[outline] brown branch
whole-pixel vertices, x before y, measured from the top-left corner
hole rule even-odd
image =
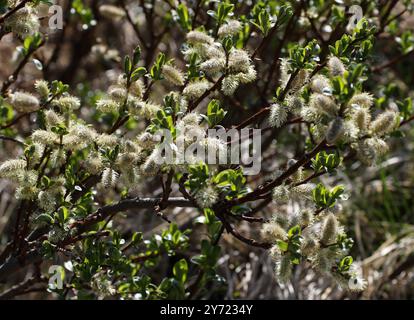
[[[242,242],[247,244],[251,246],[257,247],[265,249],[270,249],[272,245],[269,243],[263,242],[259,242],[254,239],[248,238],[244,236],[229,223],[223,214],[217,212],[216,215],[223,224],[227,232],[231,234],[236,238]]]
[[[148,208],[153,208],[158,205],[162,200],[162,198],[141,198],[137,198],[129,199],[122,200],[115,204],[102,207],[98,209],[96,213],[90,216],[83,220],[75,222],[72,226],[72,228],[79,228],[83,230],[92,225],[105,219],[114,213],[123,212],[131,209]],[[165,206],[186,207],[194,207],[194,205],[188,200],[184,198],[170,198],[165,202]]]
[[[414,49],[398,56],[383,64],[373,67],[372,72],[375,73],[379,72],[397,63],[406,58],[414,53]]]
[[[230,207],[241,204],[251,201],[255,200],[262,195],[270,191],[277,186],[281,185],[284,181],[292,175],[301,167],[309,163],[314,156],[320,151],[324,149],[327,145],[324,138],[313,150],[306,154],[277,178],[271,182],[265,185],[259,187],[255,190],[247,194],[240,198],[229,201],[226,205]]]
[[[25,143],[21,141],[14,138],[2,135],[0,135],[0,140],[10,141],[18,144],[22,146],[26,145],[25,144]]]
[[[38,47],[32,49],[26,54],[13,73],[3,84],[0,92],[2,96],[4,96],[9,87],[17,80],[19,74],[25,66],[33,53],[42,46],[45,44],[44,40],[42,40]]]
[[[44,278],[46,277],[39,277],[35,276],[28,279],[14,286],[0,294],[0,300],[7,300],[19,295],[29,292],[27,291],[32,285],[48,281]]]

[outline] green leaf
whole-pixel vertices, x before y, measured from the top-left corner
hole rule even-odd
[[[53,217],[48,214],[40,214],[40,215],[36,217],[35,221],[41,223],[41,222],[46,223],[51,225],[54,224],[55,220],[54,221]]]
[[[132,242],[135,246],[136,245],[142,242],[143,238],[143,236],[142,232],[135,232],[132,237]]]
[[[141,55],[141,50],[139,46],[137,46],[134,51],[133,54],[133,65],[136,66],[139,62]]]
[[[130,75],[132,71],[132,64],[129,56],[126,56],[124,60],[124,70],[125,74]]]
[[[186,31],[187,31],[191,30],[191,26],[188,9],[186,5],[183,3],[182,3],[178,5],[177,10],[178,17],[178,21],[181,27]]]
[[[277,242],[276,242],[279,248],[282,252],[286,252],[288,249],[288,244],[289,246],[288,242],[286,242],[282,240],[277,240]]]
[[[213,127],[221,122],[224,118],[227,112],[222,108],[220,106],[218,100],[213,100],[208,104],[207,111],[207,121],[209,125],[209,127]]]
[[[185,284],[185,283],[187,279],[188,269],[188,265],[186,260],[184,259],[182,259],[176,263],[173,267],[173,274],[176,280],[177,279],[181,284]]]
[[[131,77],[131,81],[134,82],[138,80],[140,78],[146,74],[147,70],[146,71],[145,67],[138,67],[132,72]]]

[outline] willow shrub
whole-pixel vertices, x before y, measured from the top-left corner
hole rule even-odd
[[[320,179],[357,162],[367,166],[376,165],[385,158],[390,137],[404,139],[401,129],[413,119],[409,89],[390,85],[389,68],[399,64],[413,52],[414,35],[398,26],[413,9],[411,1],[359,1],[180,1],[142,1],[140,6],[126,1],[111,3],[73,1],[65,7],[63,31],[51,31],[43,24],[46,1],[1,1],[1,36],[18,45],[14,62],[3,58],[2,69],[9,62],[13,71],[2,84],[0,127],[4,146],[12,144],[19,156],[7,158],[0,166],[0,178],[11,180],[18,203],[11,218],[12,228],[2,236],[3,251],[0,257],[0,278],[4,283],[2,297],[10,298],[40,287],[45,293],[67,298],[179,299],[202,297],[209,284],[223,280],[218,271],[222,234],[227,233],[245,245],[268,251],[274,262],[276,279],[281,283],[289,281],[296,266],[301,263],[334,280],[345,290],[363,291],[367,284],[356,261],[349,254],[353,242],[340,222],[341,210],[349,192],[341,185],[324,185]],[[156,132],[162,129],[171,132],[170,151],[178,154],[175,144],[178,139],[189,146],[196,132],[198,147],[226,152],[228,141],[207,135],[207,129],[240,129],[250,127],[262,130],[262,172],[253,177],[245,175],[243,165],[213,164],[198,158],[163,162],[165,141],[156,138]],[[101,26],[107,30],[81,41],[91,41],[85,52],[100,56],[101,60],[88,61],[81,67],[92,72],[92,76],[69,69],[78,77],[60,77],[52,68],[59,68],[59,55],[65,56],[65,30],[81,34],[97,30]],[[156,216],[167,225],[164,231],[155,234],[126,228],[121,211],[134,215],[139,211]],[[205,230],[185,228],[174,221],[171,209],[183,207],[197,213],[196,222],[205,224]],[[117,48],[104,38],[108,30],[137,44],[134,48]],[[33,62],[41,71],[24,78],[24,67]],[[167,271],[159,271],[166,256],[174,258]],[[261,209],[274,204],[272,217],[263,216]],[[251,236],[239,231],[239,224],[249,225]],[[154,183],[162,192],[143,193]],[[387,37],[388,46],[376,45],[381,37]],[[296,204],[295,213],[288,212],[286,204]],[[99,89],[90,87],[95,80],[101,80]],[[192,242],[198,253],[188,249]],[[122,62],[116,54],[123,52]]]

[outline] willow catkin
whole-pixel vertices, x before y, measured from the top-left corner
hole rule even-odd
[[[219,195],[217,191],[213,186],[209,185],[201,189],[195,194],[195,198],[197,205],[201,208],[211,208],[218,200]]]
[[[187,35],[187,41],[191,44],[210,44],[214,42],[214,39],[205,33],[200,31],[195,31],[197,30],[193,31],[190,31]]]
[[[382,113],[372,122],[370,127],[373,133],[379,136],[381,136],[390,132],[395,128],[397,115],[395,112],[391,111],[387,111]]]
[[[117,21],[121,19],[126,15],[124,10],[121,8],[111,5],[101,5],[99,8],[99,12],[101,16],[108,19]]]
[[[101,181],[105,188],[110,188],[115,186],[118,180],[119,176],[119,175],[116,171],[111,168],[106,168],[103,172]]]
[[[175,85],[180,86],[184,85],[185,80],[184,77],[183,73],[175,67],[170,65],[164,65],[162,69],[162,74],[166,80]]]
[[[365,132],[368,128],[369,125],[371,121],[371,115],[368,109],[359,107],[353,113],[352,118],[355,124],[360,131]]]
[[[374,103],[374,98],[372,95],[372,94],[366,92],[362,92],[354,95],[353,96],[350,100],[348,104],[351,106],[354,104],[355,104],[361,107],[370,108]]]
[[[273,221],[268,223],[263,224],[261,231],[261,235],[263,239],[270,242],[274,242],[279,239],[286,240],[287,238],[287,232],[276,222]]]
[[[272,104],[270,107],[270,111],[269,122],[271,126],[278,128],[282,126],[287,120],[288,115],[288,111],[286,107],[280,104],[275,103],[277,104]]]
[[[336,142],[344,133],[344,122],[342,118],[337,118],[333,120],[332,120],[329,125],[326,134],[326,141],[330,144],[332,144]]]
[[[218,36],[222,38],[223,37],[234,35],[238,33],[241,29],[242,28],[242,24],[237,20],[236,20],[233,19],[228,21],[219,28],[218,32]]]
[[[35,83],[34,88],[35,86],[36,91],[40,96],[41,98],[45,100],[49,97],[50,93],[49,85],[47,81],[43,80],[37,80]]]
[[[183,92],[184,95],[191,99],[196,99],[202,96],[210,87],[210,86],[209,82],[205,80],[200,80],[202,81],[196,81],[189,83],[186,87]]]
[[[40,108],[40,103],[38,99],[30,93],[22,92],[17,91],[19,92],[14,92],[10,97],[10,102],[16,111],[23,113],[27,113],[35,111]]]
[[[326,245],[328,245],[336,241],[336,239],[338,231],[338,222],[336,218],[333,214],[330,214],[324,219],[321,231],[321,242]]]
[[[341,76],[343,75],[346,70],[343,63],[342,62],[339,58],[333,56],[329,58],[328,63],[327,62],[329,72],[332,77]]]

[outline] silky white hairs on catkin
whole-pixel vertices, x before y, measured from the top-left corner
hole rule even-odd
[[[162,74],[166,80],[175,85],[180,86],[184,85],[185,79],[183,73],[175,67],[171,65],[164,65],[162,69]]]
[[[4,23],[4,27],[11,30],[14,33],[22,37],[26,37],[27,36],[32,35],[39,31],[40,25],[39,20],[36,14],[37,14],[36,9],[30,6],[25,6],[11,15],[5,19]]]
[[[100,13],[102,17],[112,20],[118,21],[125,17],[125,11],[121,8],[112,5],[108,5],[104,4],[99,7],[99,13]]]
[[[218,35],[219,37],[223,37],[236,34],[241,30],[242,26],[242,24],[237,20],[236,20],[233,19],[228,21],[220,27],[218,31]]]
[[[275,103],[270,106],[270,111],[269,122],[271,126],[278,128],[282,126],[287,120],[288,114],[288,109],[284,106],[280,104]]]
[[[183,92],[184,95],[191,99],[196,99],[202,96],[209,88],[210,87],[209,82],[205,80],[200,80],[202,81],[196,81],[189,83],[186,87]]]
[[[36,91],[40,96],[41,98],[45,100],[49,97],[50,91],[48,82],[44,80],[36,80],[34,87],[35,87]]]
[[[334,56],[333,56],[331,57],[330,57],[327,64],[328,66],[329,72],[332,77],[341,76],[345,73],[346,69],[345,69],[344,65],[340,59]]]
[[[201,208],[211,208],[218,200],[219,195],[217,191],[213,186],[209,185],[201,189],[195,194],[195,198],[197,205]]]
[[[190,31],[187,35],[187,41],[191,44],[204,44],[202,43],[210,44],[214,42],[214,39],[205,33],[198,31],[194,30],[196,31]]]
[[[110,168],[106,168],[103,172],[101,181],[105,188],[110,188],[115,186],[118,180],[119,176],[119,175],[114,169]]]
[[[17,91],[10,95],[10,102],[16,111],[23,113],[27,113],[35,111],[40,108],[39,107],[39,101],[36,97],[29,93]]]
[[[397,114],[396,112],[392,111],[386,111],[377,116],[377,118],[371,123],[370,128],[373,133],[379,136],[385,135],[385,134],[389,133],[394,130],[396,126]]]

